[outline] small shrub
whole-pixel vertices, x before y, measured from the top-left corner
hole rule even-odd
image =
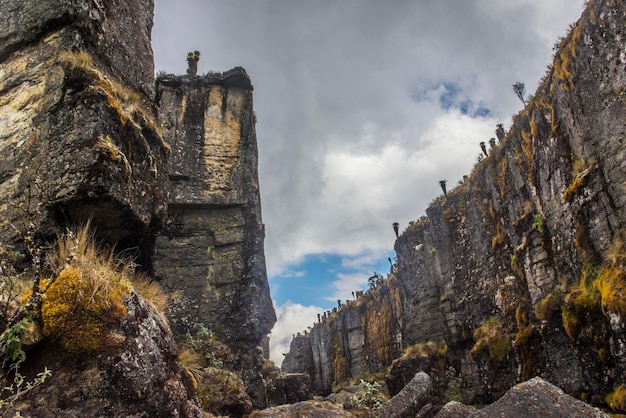
[[[356,395],[350,398],[350,403],[353,407],[374,412],[374,416],[378,416],[378,411],[382,408],[385,398],[381,390],[382,388],[381,384],[375,381],[372,384],[361,379],[359,385],[360,388],[364,390],[364,394]]]
[[[445,376],[446,388],[443,394],[443,398],[444,404],[451,401],[455,401],[467,404],[471,403],[474,397],[474,394],[472,390],[467,388],[463,388],[463,381],[461,375],[457,373],[455,369],[451,366],[446,369]]]
[[[545,220],[542,214],[535,214],[533,223],[532,224],[532,228],[536,229],[540,234],[543,234],[544,230],[544,226]]]

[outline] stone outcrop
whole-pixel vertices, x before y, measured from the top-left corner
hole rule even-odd
[[[157,81],[157,104],[164,137],[172,150],[169,166],[168,215],[155,241],[153,260],[153,274],[167,289],[178,294],[168,312],[174,333],[182,338],[200,323],[215,331],[219,339],[228,344],[239,357],[237,366],[251,392],[255,406],[265,406],[265,390],[260,370],[264,361],[260,347],[276,320],[269,293],[263,246],[264,228],[262,221],[257,169],[257,150],[252,103],[252,86],[244,69],[237,68],[223,74],[211,74],[204,76],[162,76]]]
[[[502,417],[526,418],[543,417],[549,418],[580,417],[608,418],[608,415],[592,407],[585,403],[566,394],[562,390],[540,378],[534,378],[526,382],[516,385],[497,401],[479,410],[456,402],[448,403],[436,416],[437,418]]]
[[[120,332],[125,338],[121,345],[96,353],[77,354],[68,352],[53,341],[43,340],[28,352],[27,361],[21,371],[29,382],[33,381],[35,375],[47,367],[53,374],[41,385],[21,396],[8,409],[3,410],[7,416],[20,412],[21,416],[54,417],[96,416],[109,417],[132,416],[171,417],[203,417],[190,376],[177,359],[177,348],[171,333],[161,315],[139,295],[133,293],[123,301],[128,311],[120,325]]]
[[[273,407],[260,411],[256,411],[251,414],[249,418],[260,418],[264,417],[279,418],[292,418],[305,417],[328,418],[344,418],[353,417],[354,415],[340,407],[325,401],[306,401],[293,404]]]
[[[15,242],[28,231],[49,240],[65,225],[84,222],[91,217],[100,237],[118,245],[119,249],[144,246],[143,238],[151,226],[157,224],[165,209],[166,160],[169,150],[161,138],[151,104],[154,90],[152,53],[150,42],[153,2],[113,1],[109,2],[55,1],[46,2],[30,0],[18,3],[3,0],[0,4],[3,20],[0,30],[0,60],[3,70],[0,76],[0,106],[2,110],[0,128],[0,194],[5,197],[0,205],[0,231],[7,242]]]
[[[589,1],[582,17],[559,44],[552,64],[525,109],[515,116],[510,130],[454,189],[434,201],[421,219],[411,223],[396,241],[397,268],[391,278],[399,292],[396,334],[390,347],[406,348],[421,344],[446,342],[445,365],[460,374],[463,388],[478,402],[491,402],[504,394],[507,389],[534,376],[541,376],[575,396],[602,404],[604,398],[626,379],[624,308],[621,296],[626,288],[624,254],[626,154],[623,149],[626,81],[625,28],[626,6],[619,2]],[[293,364],[286,359],[291,371],[312,371],[317,390],[357,374],[331,372],[344,362],[356,365],[367,343],[333,344],[345,338],[336,325],[348,321],[352,311],[345,307],[315,326],[309,335],[313,356]],[[350,331],[374,339],[388,339],[380,330],[363,320],[361,327]],[[391,363],[365,363],[367,372],[378,373]],[[404,370],[404,377],[418,371],[422,362],[413,362],[417,370]],[[327,354],[317,356],[315,346],[326,347]],[[393,386],[398,388],[409,382],[397,380]],[[434,385],[444,391],[445,379]]]
[[[388,401],[383,404],[380,412],[382,416],[392,418],[411,417],[415,417],[420,410],[430,402],[431,398],[432,383],[430,378],[425,372],[419,372],[413,378],[401,391]]]

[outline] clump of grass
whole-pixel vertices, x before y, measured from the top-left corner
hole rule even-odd
[[[474,338],[476,342],[470,352],[474,354],[487,351],[491,360],[498,362],[503,361],[507,355],[512,349],[512,345],[509,337],[504,329],[500,320],[496,317],[492,317],[487,320],[478,328],[474,331]]]
[[[164,312],[168,307],[170,300],[170,296],[157,281],[154,280],[144,274],[136,274],[132,281],[132,285],[135,291],[150,303],[159,312]]]
[[[86,225],[75,234],[69,233],[59,240],[57,251],[47,259],[52,271],[58,271],[55,277],[41,281],[39,286],[42,293],[41,314],[44,335],[57,339],[68,352],[75,353],[119,345],[124,339],[116,330],[120,321],[128,312],[123,300],[132,290],[131,279],[134,273],[134,265],[128,260],[116,258],[111,249],[106,250],[97,246],[93,235]]]

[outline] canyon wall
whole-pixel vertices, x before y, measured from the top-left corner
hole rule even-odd
[[[421,219],[411,223],[396,241],[397,268],[389,280],[399,289],[399,345],[405,349],[413,347],[425,357],[444,357],[444,367],[452,367],[462,377],[464,389],[478,402],[490,402],[516,383],[539,375],[581,399],[599,402],[626,379],[624,304],[622,300],[626,284],[624,249],[626,154],[624,146],[626,111],[626,5],[613,1],[590,1],[582,16],[558,46],[551,66],[524,110],[515,116],[510,130],[491,146],[487,154],[454,189],[434,201]],[[366,363],[365,376],[390,370],[387,381],[395,380],[407,355],[395,361],[367,363],[362,341],[353,340],[340,349],[332,344],[341,334],[338,324],[347,322],[351,310],[345,307],[314,327],[306,342],[296,339],[285,361],[288,371],[313,371],[313,381],[324,381],[316,387],[322,392],[348,378],[358,377],[362,368],[348,375],[336,373],[331,365],[349,360],[351,364]],[[326,346],[327,356],[292,361],[299,346]],[[381,330],[363,323],[358,332],[364,335],[378,334]],[[442,348],[436,354],[425,349],[430,343]],[[425,363],[412,362],[413,373]],[[331,329],[320,337],[321,329]]]

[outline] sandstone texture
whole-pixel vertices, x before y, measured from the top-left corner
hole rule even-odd
[[[407,348],[423,349],[427,344],[446,346],[422,359],[404,359],[388,377],[390,391],[397,393],[417,371],[439,364],[433,372],[434,392],[441,397],[450,381],[444,374],[449,368],[460,377],[462,391],[475,402],[490,403],[518,383],[540,375],[567,393],[605,407],[604,398],[626,380],[625,307],[622,302],[626,281],[624,253],[626,153],[624,148],[626,104],[626,27],[626,6],[620,2],[591,0],[581,18],[560,42],[544,79],[504,136],[457,186],[435,200],[420,219],[409,224],[396,241],[397,264],[382,285],[329,314],[304,337],[296,338],[284,364],[292,372],[310,372],[317,392],[324,395],[333,385],[364,372],[380,373]],[[376,293],[387,286],[395,296],[383,304],[359,307],[377,300]],[[389,354],[372,357],[371,343],[384,340]],[[376,314],[377,322],[363,319]],[[353,319],[356,309],[361,320]]]

